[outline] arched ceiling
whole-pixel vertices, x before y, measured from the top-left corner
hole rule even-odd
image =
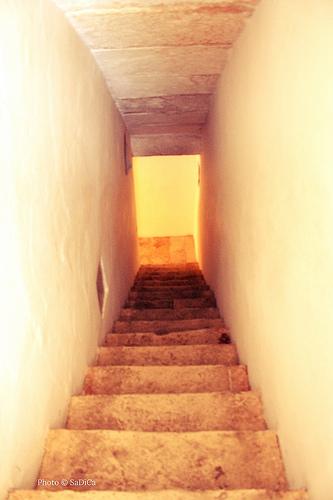
[[[131,135],[133,154],[137,156],[187,154],[198,154],[201,149],[201,129],[206,120],[211,96],[228,57],[231,48],[259,0],[76,0],[53,0],[63,11],[93,54],[105,77],[107,84]]]

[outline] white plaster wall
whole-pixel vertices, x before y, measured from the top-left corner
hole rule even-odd
[[[49,428],[63,425],[70,394],[80,390],[87,365],[93,360],[97,344],[111,325],[126,295],[137,267],[134,193],[132,175],[125,176],[122,160],[123,125],[94,61],[60,11],[49,0],[10,0],[0,4],[0,132],[0,220],[1,224],[0,279],[0,499],[5,498],[7,489],[13,487],[32,486],[40,464],[44,440]],[[98,262],[102,254],[109,290],[107,313],[101,322],[96,293],[96,277]]]
[[[333,335],[333,58],[333,3],[327,0],[263,0],[235,47],[217,90],[206,129],[205,151],[202,157],[200,217],[200,257],[205,275],[212,286],[239,348],[242,361],[248,364],[252,386],[262,392],[269,425],[278,431],[289,478],[292,486],[308,486],[312,500],[328,500],[332,498],[333,484]]]

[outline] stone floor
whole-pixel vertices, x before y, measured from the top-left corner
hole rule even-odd
[[[194,500],[198,499],[217,500],[307,500],[307,493],[303,491],[289,491],[276,434],[266,428],[259,394],[250,390],[246,367],[239,364],[236,347],[232,342],[216,305],[215,299],[196,263],[173,266],[142,266],[112,332],[106,336],[105,345],[99,349],[96,365],[88,369],[83,395],[72,397],[66,429],[50,430],[39,477],[46,481],[34,491],[15,491],[10,494],[10,500],[56,499],[139,500]],[[63,479],[70,482],[64,486],[60,485]]]

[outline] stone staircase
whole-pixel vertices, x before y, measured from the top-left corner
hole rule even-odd
[[[10,494],[10,500],[56,499],[141,500],[267,500],[304,500],[308,498],[306,491],[288,491],[277,435],[266,428],[259,396],[250,390],[246,367],[239,364],[235,345],[231,343],[213,295],[196,264],[173,266],[141,266],[127,302],[98,355],[96,366],[89,368],[85,382],[83,395],[72,397],[66,429],[50,430],[39,478],[45,482],[32,491],[15,491]],[[62,486],[61,479],[72,482]]]

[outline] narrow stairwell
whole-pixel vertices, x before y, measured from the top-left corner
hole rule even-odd
[[[214,295],[207,285],[196,263],[176,266],[141,266],[126,303],[98,355],[96,366],[89,368],[84,385],[84,395],[72,397],[66,429],[50,430],[39,478],[44,481],[33,491],[15,491],[10,494],[10,500],[67,499],[129,500],[133,499],[190,500],[200,499],[219,500],[304,500],[308,498],[305,491],[287,491],[287,483],[276,434],[266,429],[259,395],[250,390],[246,367],[239,363],[235,345],[229,342],[228,332],[216,306]],[[75,484],[61,485],[62,480],[71,481]]]

